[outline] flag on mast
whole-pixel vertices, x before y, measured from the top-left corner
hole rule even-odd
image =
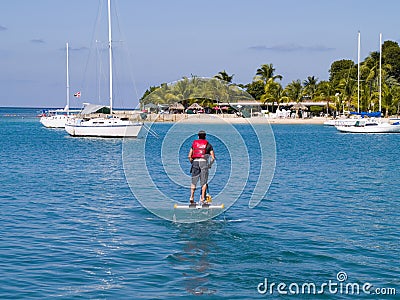
[[[79,91],[80,92],[76,92],[74,95],[74,97],[78,97],[77,98],[81,97],[81,92]]]

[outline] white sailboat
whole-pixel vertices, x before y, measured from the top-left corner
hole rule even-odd
[[[337,119],[328,120],[324,122],[324,125],[331,126],[354,126],[359,119],[360,119],[360,115],[356,117],[353,116],[349,117],[344,117]],[[357,113],[359,113],[359,109],[360,103],[359,98],[359,93],[360,87],[359,89],[360,79],[360,53],[361,39],[361,35],[359,31],[358,33],[358,47],[357,62],[358,76],[357,81],[358,89],[357,100],[358,98],[357,109]]]
[[[69,105],[69,50],[68,43],[66,43],[66,90],[67,88],[66,95],[67,99],[66,101],[66,105],[64,109],[51,110],[44,112],[40,119],[40,121],[45,127],[50,128],[64,128],[65,124],[69,117],[70,112]]]
[[[383,121],[381,118],[369,118],[365,119],[361,119],[357,120],[355,124],[350,126],[343,125],[339,125],[335,126],[338,131],[349,133],[400,133],[400,123],[396,122],[392,123]],[[382,108],[381,104],[382,84],[382,34],[380,34],[380,39],[379,44],[380,42],[379,50],[380,48],[379,67],[379,111],[380,113]]]
[[[127,116],[122,117],[113,115],[113,75],[112,46],[111,14],[111,0],[108,0],[108,36],[109,58],[109,89],[110,113],[106,115],[101,115],[96,117],[92,117],[83,113],[78,117],[69,119],[65,125],[65,129],[71,136],[90,137],[110,137],[114,138],[123,137],[137,137],[142,129],[143,123],[130,120]]]
[[[355,124],[358,119],[359,118],[339,118],[341,119],[336,119],[328,120],[324,122],[324,125],[331,126],[351,126],[355,125]]]
[[[352,126],[335,126],[339,131],[349,133],[400,133],[400,126],[399,122],[391,123],[387,122],[383,122],[377,119],[373,120],[369,119],[361,119],[356,122],[356,124]]]

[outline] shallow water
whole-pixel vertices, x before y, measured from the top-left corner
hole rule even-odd
[[[269,283],[295,283],[314,282],[319,285],[330,280],[338,283],[337,272],[346,272],[348,277],[345,283],[371,283],[375,287],[399,288],[400,269],[398,261],[399,252],[400,200],[399,151],[400,135],[350,135],[338,133],[335,129],[316,125],[273,125],[276,144],[277,163],[273,180],[265,199],[254,209],[248,208],[248,197],[254,187],[249,183],[240,199],[227,211],[215,219],[201,223],[182,224],[166,221],[148,212],[132,195],[124,174],[122,156],[122,140],[71,138],[62,130],[44,129],[35,116],[36,110],[0,109],[1,146],[0,157],[1,173],[0,206],[0,299],[42,298],[149,299],[186,299],[201,296],[205,299],[248,299],[272,297],[269,293],[261,296],[256,287],[267,278]],[[327,299],[348,298],[343,292],[330,293],[325,290],[324,295],[299,295],[291,297]],[[219,188],[217,171],[211,191],[217,193]],[[182,196],[178,187],[172,187],[169,193]],[[168,124],[154,128],[161,134]]]

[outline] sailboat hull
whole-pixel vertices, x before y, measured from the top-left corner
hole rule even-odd
[[[53,116],[42,116],[40,119],[40,123],[46,127],[49,128],[64,128],[66,123],[68,119],[68,116],[66,115],[55,115]]]
[[[65,129],[70,136],[81,137],[108,137],[113,138],[118,137],[122,138],[125,137],[134,138],[138,137],[143,125],[142,123],[129,121],[130,120],[122,120],[118,118],[95,118],[90,120],[78,119],[73,119],[69,121],[65,124]]]
[[[383,123],[379,123],[375,125],[365,126],[336,126],[336,129],[340,131],[340,132],[351,133],[400,133],[400,125],[395,124]]]
[[[355,125],[355,124],[358,119],[350,119],[346,118],[348,119],[343,119],[329,120],[324,122],[324,125],[331,126],[351,126]]]

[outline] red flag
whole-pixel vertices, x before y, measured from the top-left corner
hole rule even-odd
[[[81,97],[81,92],[78,92],[74,94],[74,97],[78,97],[77,98]]]

